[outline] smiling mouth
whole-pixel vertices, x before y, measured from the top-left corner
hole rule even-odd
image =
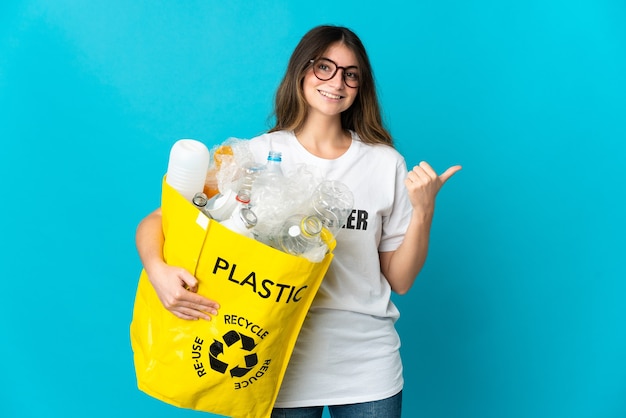
[[[328,92],[320,90],[317,91],[323,96],[332,99],[338,100],[343,98],[343,96],[332,94]]]

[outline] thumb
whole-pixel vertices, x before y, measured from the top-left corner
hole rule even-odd
[[[184,284],[187,289],[193,292],[197,292],[198,288],[198,281],[196,277],[195,277],[185,269],[182,269],[182,270],[179,275],[179,277]]]
[[[442,183],[442,185],[446,182],[456,173],[462,169],[462,165],[456,165],[449,168],[439,176],[440,179]]]

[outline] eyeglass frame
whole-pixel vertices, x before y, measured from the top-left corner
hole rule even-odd
[[[360,76],[356,83],[360,84],[355,87],[349,85],[346,79],[346,71],[353,68],[358,70],[358,66],[348,66],[346,67],[337,65],[334,61],[328,58],[322,57],[317,58],[308,60],[311,66],[314,74],[320,81],[326,81],[330,80],[335,77],[340,68],[342,71],[342,79],[346,86],[350,88],[359,88],[361,83]],[[317,74],[313,65],[317,60],[323,60],[328,61],[336,67],[334,72],[330,77],[326,79],[320,78]]]

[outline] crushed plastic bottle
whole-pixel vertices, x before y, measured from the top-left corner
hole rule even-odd
[[[209,199],[210,198],[216,195],[220,192],[217,177],[224,160],[230,161],[233,156],[233,150],[231,145],[219,145],[213,152],[211,163],[208,169],[203,190]]]
[[[219,190],[213,197],[203,193],[196,194],[192,203],[209,217],[238,233],[251,237],[265,244],[289,254],[302,256],[314,262],[323,260],[330,244],[344,225],[353,209],[354,201],[353,194],[345,184],[335,180],[324,180],[316,168],[305,164],[290,164],[288,172],[284,171],[282,154],[276,150],[269,151],[266,163],[256,163],[246,141],[230,137],[226,142],[213,148],[212,167],[218,170],[212,174]]]
[[[325,180],[318,185],[312,194],[310,202],[312,213],[318,216],[324,225],[335,238],[345,224],[353,208],[354,202],[354,198],[352,193],[348,187],[342,182],[334,180]]]
[[[240,192],[244,190],[248,191],[251,197],[252,190],[255,182],[259,176],[263,173],[267,166],[261,164],[251,163],[247,163],[243,168],[243,175],[240,181],[238,188]]]

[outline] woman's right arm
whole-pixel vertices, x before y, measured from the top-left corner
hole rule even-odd
[[[211,315],[217,315],[218,303],[196,293],[198,289],[198,281],[195,277],[182,267],[170,266],[163,261],[163,252],[164,238],[162,228],[162,218],[161,209],[159,208],[147,216],[139,223],[136,233],[136,244],[140,259],[150,281],[164,307],[179,318],[192,320],[201,319],[211,320]]]

